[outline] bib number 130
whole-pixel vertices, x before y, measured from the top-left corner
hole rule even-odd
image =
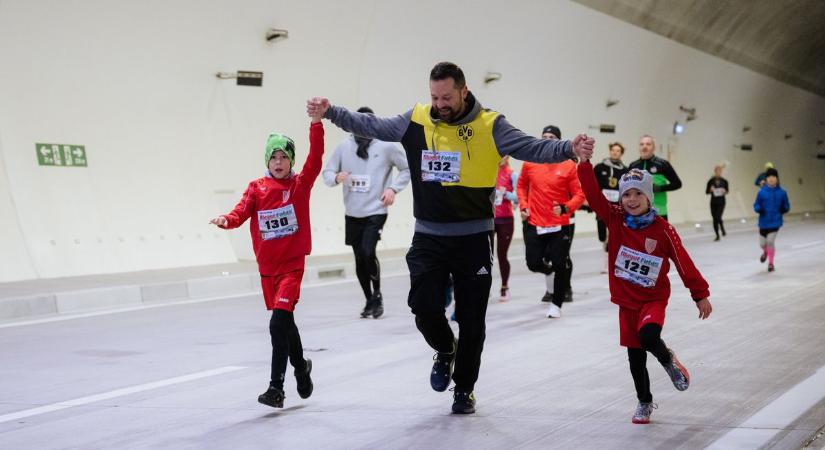
[[[297,218],[292,203],[283,207],[271,210],[258,211],[258,224],[262,239],[265,240],[280,238],[294,234],[298,229]]]

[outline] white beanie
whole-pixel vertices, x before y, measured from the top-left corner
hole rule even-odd
[[[647,170],[632,169],[623,175],[622,176],[619,182],[619,194],[620,198],[627,190],[633,188],[637,189],[648,198],[652,206],[653,198],[653,180],[651,175]]]

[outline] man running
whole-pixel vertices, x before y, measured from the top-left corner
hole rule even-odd
[[[526,262],[529,270],[544,274],[547,288],[542,301],[551,300],[547,314],[547,318],[560,318],[562,305],[569,290],[572,265],[569,257],[571,238],[571,216],[582,204],[585,198],[579,182],[576,170],[576,163],[571,159],[559,163],[549,164],[524,163],[518,181],[517,192],[523,223]],[[556,142],[561,136],[560,129],[552,124],[543,129],[542,138]]]
[[[387,209],[394,203],[395,195],[409,183],[410,173],[404,152],[394,144],[352,134],[343,140],[336,148],[322,173],[325,183],[331,187],[341,184],[345,206],[345,243],[353,248],[355,259],[356,275],[366,299],[365,307],[361,313],[362,318],[372,317],[377,319],[384,313],[383,300],[380,290],[380,266],[376,253],[376,246],[387,218]],[[357,112],[373,114],[372,108],[362,106]],[[398,175],[393,180],[392,173],[393,166],[398,170]]]
[[[502,156],[509,155],[517,159],[538,162],[558,162],[571,158],[576,150],[592,155],[593,139],[580,134],[571,141],[542,140],[528,135],[513,126],[499,112],[484,109],[467,87],[463,71],[453,63],[441,62],[431,69],[429,81],[431,104],[417,104],[405,113],[383,119],[369,114],[355,113],[331,104],[326,98],[316,97],[307,102],[308,115],[321,113],[340,128],[364,136],[403,144],[411,172],[415,222],[415,233],[407,256],[411,285],[408,300],[418,328],[429,345],[437,352],[430,376],[431,387],[437,391],[446,391],[452,378],[455,382],[452,411],[460,414],[475,413],[474,385],[477,381],[485,335],[485,317],[491,284],[493,213],[494,194],[498,164]],[[457,342],[445,314],[444,294],[450,275],[454,281],[456,311],[459,333]]]

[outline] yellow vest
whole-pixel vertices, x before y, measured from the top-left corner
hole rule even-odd
[[[499,162],[501,158],[493,138],[493,123],[500,113],[483,109],[468,123],[460,125],[450,125],[443,122],[433,122],[430,115],[431,105],[417,104],[413,109],[409,127],[401,142],[406,151],[411,171],[415,218],[438,222],[456,222],[489,218],[493,217],[494,192]],[[459,180],[455,182],[422,181],[422,149],[440,152],[458,152],[460,161]]]

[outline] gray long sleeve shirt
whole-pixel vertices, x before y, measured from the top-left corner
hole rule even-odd
[[[366,160],[356,156],[357,145],[351,134],[337,146],[322,173],[325,183],[331,187],[336,186],[336,174],[342,171],[351,173],[349,177],[342,182],[342,186],[346,215],[359,218],[388,213],[381,200],[382,193],[388,188],[398,193],[406,187],[410,180],[410,172],[405,154],[397,145],[374,139],[368,147],[368,156]],[[399,171],[396,177],[391,176],[393,166]]]

